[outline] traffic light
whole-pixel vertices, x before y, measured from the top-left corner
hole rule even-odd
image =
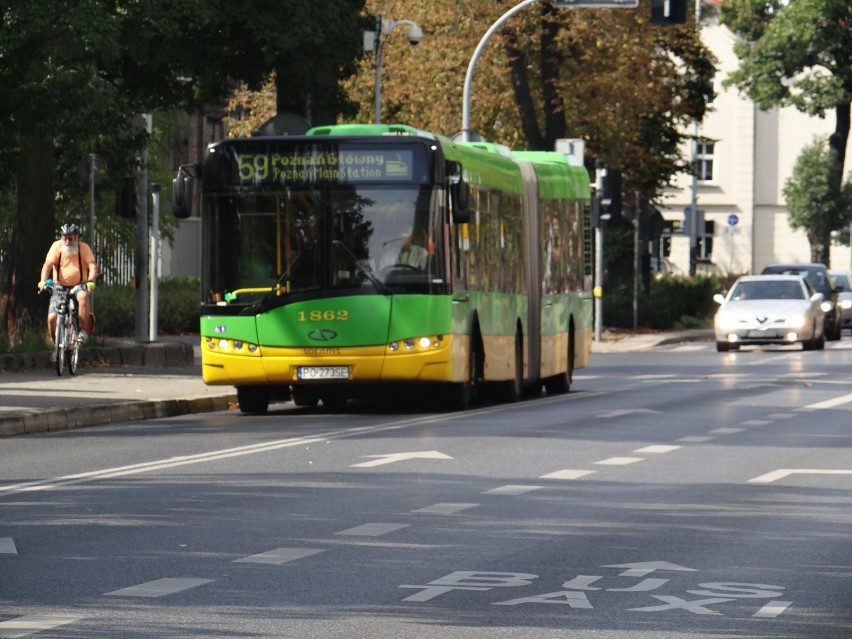
[[[611,219],[621,216],[622,208],[622,171],[615,169],[608,169],[604,178],[603,198],[605,202],[608,202],[605,207]]]
[[[115,213],[119,217],[133,219],[136,217],[136,197],[135,178],[129,177],[123,180],[121,188],[116,191]]]
[[[686,23],[687,7],[687,0],[652,0],[651,17],[652,23],[658,25],[673,25]]]

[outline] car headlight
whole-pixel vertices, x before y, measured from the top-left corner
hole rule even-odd
[[[844,299],[839,302],[840,309],[841,308],[845,310],[852,309],[852,299]]]
[[[833,303],[829,301],[823,301],[820,306],[823,312],[827,313],[831,311],[833,307]]]

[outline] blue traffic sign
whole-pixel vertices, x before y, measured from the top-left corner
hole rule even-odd
[[[727,219],[727,222],[729,226],[736,226],[738,223],[738,216],[735,214],[730,214]]]

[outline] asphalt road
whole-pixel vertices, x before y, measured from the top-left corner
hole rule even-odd
[[[595,354],[591,367],[577,374],[571,394],[453,413],[432,412],[409,396],[391,408],[355,404],[341,414],[278,405],[264,418],[217,412],[0,440],[0,637],[199,637],[443,638],[720,639],[728,637],[848,639],[852,635],[849,566],[852,513],[852,340],[844,340],[819,353],[777,348],[718,354],[705,342],[632,353]]]

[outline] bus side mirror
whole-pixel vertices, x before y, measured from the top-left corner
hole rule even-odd
[[[176,176],[172,182],[172,209],[174,217],[185,219],[190,217],[192,212],[193,196],[193,179],[187,171],[188,165],[181,165]]]
[[[464,180],[460,170],[459,173],[450,176],[450,195],[452,203],[452,208],[453,222],[457,224],[464,224],[469,222],[470,218],[470,192],[469,185]]]

